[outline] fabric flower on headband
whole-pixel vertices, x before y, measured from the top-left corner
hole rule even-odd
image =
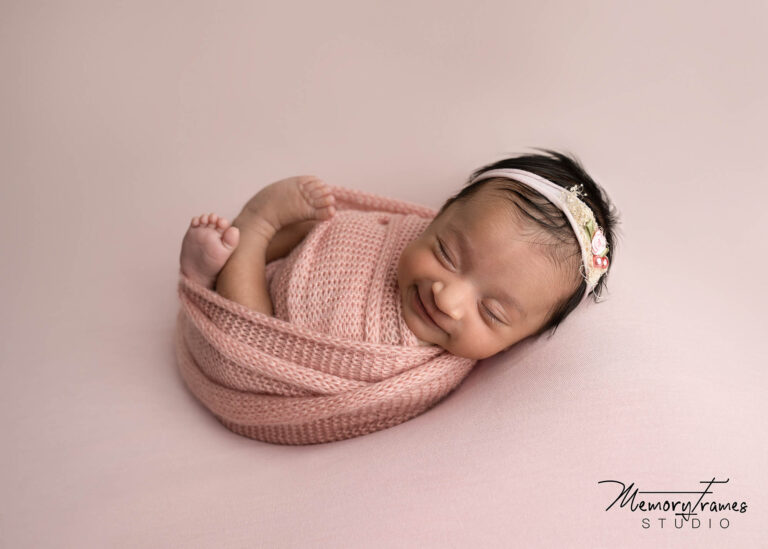
[[[591,239],[591,246],[593,266],[602,269],[607,269],[609,262],[608,258],[606,257],[608,249],[606,239],[601,228],[594,229],[594,223],[586,227],[588,233]]]
[[[583,252],[591,256],[591,263],[587,264],[587,272],[585,276],[588,284],[594,286],[602,275],[606,272],[609,265],[607,240],[601,227],[598,226],[591,210],[578,196],[583,193],[583,185],[574,185],[564,193],[563,199],[568,208],[581,230],[580,240]]]

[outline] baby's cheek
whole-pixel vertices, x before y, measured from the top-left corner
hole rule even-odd
[[[410,273],[413,269],[413,252],[410,247],[406,247],[400,256],[398,263],[398,273],[404,275]]]
[[[475,358],[485,349],[485,342],[483,337],[476,333],[476,331],[468,329],[464,329],[459,332],[452,335],[451,339],[448,343],[447,350],[453,354],[467,358]]]
[[[397,269],[397,273],[398,279],[401,283],[403,279],[409,275],[409,266],[410,262],[408,250],[406,248],[400,256],[398,260]]]
[[[412,257],[413,268],[422,271],[434,271],[439,265],[434,255],[430,249],[426,247],[421,247]]]

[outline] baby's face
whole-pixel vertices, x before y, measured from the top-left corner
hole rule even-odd
[[[533,238],[512,211],[513,205],[489,184],[466,202],[455,202],[427,227],[424,233],[405,248],[398,263],[398,281],[405,323],[420,340],[436,344],[456,355],[477,360],[491,356],[535,333],[542,327],[556,304],[576,289],[576,281],[559,272],[537,246],[528,243]],[[421,303],[434,321],[424,317]]]

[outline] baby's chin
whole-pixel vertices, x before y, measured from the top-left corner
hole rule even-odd
[[[419,346],[436,346],[437,343],[427,340],[423,339],[419,335],[417,331],[419,328],[414,329],[414,326],[408,326],[416,338]],[[407,325],[407,318],[406,323]]]

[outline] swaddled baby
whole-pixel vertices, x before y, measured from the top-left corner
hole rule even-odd
[[[360,246],[361,230],[367,231],[362,242],[382,242],[393,214],[383,218],[376,212],[338,210],[332,188],[316,176],[291,177],[269,185],[252,197],[231,224],[212,213],[193,218],[181,246],[181,272],[192,280],[250,309],[312,327],[319,309],[334,335],[369,340],[382,322],[395,325],[397,329],[381,331],[397,341],[376,341],[403,345],[437,345],[452,354],[474,360],[490,357],[527,337],[555,328],[588,294],[600,295],[614,250],[614,228],[618,220],[607,197],[576,160],[553,151],[508,158],[476,170],[463,190],[445,202],[433,220],[401,215],[395,222],[403,245],[376,256],[344,246],[344,234]],[[378,268],[385,284],[376,298],[385,302],[375,310],[380,319],[366,319],[365,302],[352,303]],[[292,293],[312,300],[313,317],[302,314],[302,303],[286,299],[284,288],[301,283],[303,291]],[[347,291],[332,280],[349,280],[350,268],[359,272],[360,291]],[[363,320],[356,324],[338,313],[356,306]],[[312,256],[312,269],[307,267],[311,251],[323,250],[327,257]],[[304,269],[303,279],[291,278],[297,269]]]

